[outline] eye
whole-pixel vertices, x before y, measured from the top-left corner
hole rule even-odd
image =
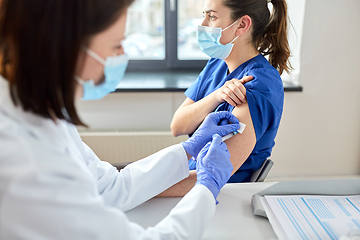
[[[123,47],[120,43],[118,46],[117,44],[114,48],[117,50],[119,50],[123,48]]]
[[[212,15],[209,15],[209,19],[212,21],[215,21],[216,19],[216,17]]]
[[[124,47],[126,43],[125,39],[122,40],[116,45],[114,47],[115,50],[122,50]]]
[[[214,21],[218,18],[216,16],[212,15],[211,16],[211,12],[203,12],[203,16],[204,18],[208,17],[210,21]]]

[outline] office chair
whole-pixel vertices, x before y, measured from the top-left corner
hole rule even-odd
[[[266,159],[263,163],[259,169],[253,172],[250,178],[250,182],[263,182],[268,174],[274,163],[271,159]]]

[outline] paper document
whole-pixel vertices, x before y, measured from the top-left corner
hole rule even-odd
[[[301,195],[279,196],[272,196],[268,195],[260,199],[265,209],[268,218],[279,240],[288,239],[292,240],[301,239],[318,239],[322,240],[329,239],[334,240],[338,239],[352,231],[360,230],[360,195],[344,196],[329,196]]]

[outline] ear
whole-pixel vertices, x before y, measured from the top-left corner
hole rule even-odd
[[[252,25],[252,20],[249,15],[245,15],[239,19],[237,24],[238,26],[236,33],[237,36],[241,36],[247,32],[248,32]]]

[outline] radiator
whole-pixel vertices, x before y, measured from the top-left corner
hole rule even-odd
[[[136,161],[154,153],[164,148],[181,142],[186,140],[187,136],[174,137],[170,131],[120,131],[115,130],[111,131],[79,131],[81,138],[96,154],[100,159],[112,163],[126,163]]]

